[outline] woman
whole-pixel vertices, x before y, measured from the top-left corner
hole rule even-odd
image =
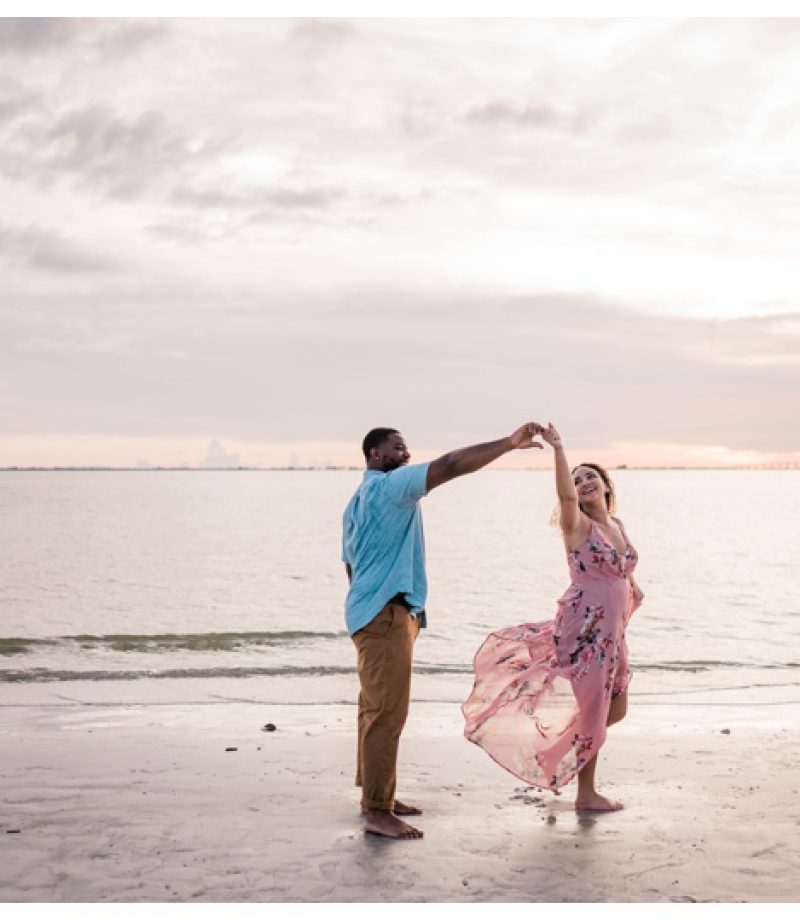
[[[626,714],[630,675],[625,630],[628,619],[644,598],[632,575],[638,559],[620,520],[611,514],[615,509],[614,488],[606,471],[594,464],[583,464],[570,471],[559,434],[551,424],[542,429],[542,439],[553,447],[561,526],[572,582],[559,601],[556,619],[499,630],[489,635],[475,657],[475,685],[463,708],[466,738],[482,747],[500,765],[529,784],[556,792],[577,775],[576,811],[616,811],[623,805],[600,794],[595,787],[596,758],[606,736],[606,727],[620,721]]]

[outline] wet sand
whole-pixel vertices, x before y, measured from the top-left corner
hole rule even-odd
[[[630,717],[611,730],[599,770],[602,790],[626,803],[625,811],[608,815],[576,815],[569,786],[559,798],[526,788],[463,738],[458,702],[429,701],[424,679],[418,680],[401,752],[400,798],[423,806],[424,840],[395,842],[364,835],[352,781],[355,709],[348,701],[314,705],[312,691],[294,694],[297,684],[267,687],[262,680],[215,681],[211,690],[192,681],[73,682],[60,684],[0,685],[3,792],[0,814],[0,899],[4,902],[242,902],[741,901],[787,902],[800,900],[800,792],[798,788],[800,689],[796,683],[736,687],[724,692],[664,695],[654,681],[639,677],[632,691]]]

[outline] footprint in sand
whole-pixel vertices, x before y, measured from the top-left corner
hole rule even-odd
[[[332,861],[324,863],[320,863],[318,867],[319,874],[327,881],[331,881],[336,878],[338,871],[338,866],[336,862]]]

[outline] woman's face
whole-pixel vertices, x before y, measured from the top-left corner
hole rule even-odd
[[[580,503],[591,503],[592,501],[601,500],[605,501],[605,495],[609,490],[599,473],[591,467],[584,466],[580,466],[573,472],[573,480]]]

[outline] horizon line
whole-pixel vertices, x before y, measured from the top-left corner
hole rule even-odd
[[[323,465],[294,465],[215,467],[191,466],[186,465],[174,466],[120,466],[98,465],[35,466],[20,466],[16,465],[0,467],[0,472],[203,472],[278,472],[364,471],[365,467],[349,465],[327,464]],[[725,471],[748,470],[780,471],[800,469],[800,461],[785,462],[718,465],[637,465],[621,464],[609,465],[608,469],[616,471],[680,470]],[[494,471],[511,472],[552,472],[552,466],[539,466],[535,467],[494,467]]]

